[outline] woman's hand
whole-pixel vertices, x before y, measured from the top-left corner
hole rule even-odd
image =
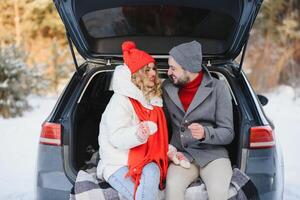
[[[139,126],[137,133],[137,136],[140,141],[143,142],[147,141],[148,137],[151,135],[155,134],[157,131],[157,127],[156,123],[155,123],[151,121],[144,121],[140,123]]]
[[[181,167],[186,168],[190,168],[190,163],[188,159],[186,158],[182,152],[177,152],[176,156],[178,159],[180,163],[179,164]]]
[[[167,154],[169,159],[176,165],[179,165],[184,168],[190,168],[190,163],[187,158],[186,158],[182,152],[178,152],[176,148],[172,145],[169,144],[169,150]]]
[[[177,156],[177,150],[174,146],[169,144],[169,149],[167,155],[170,160],[176,165],[179,165],[180,162]]]

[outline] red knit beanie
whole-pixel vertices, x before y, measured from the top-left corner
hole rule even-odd
[[[124,43],[123,41],[122,47],[124,63],[128,66],[132,74],[134,73],[145,66],[150,63],[155,63],[155,61],[153,57],[147,53],[141,50],[137,49],[135,43],[132,41],[125,41]]]

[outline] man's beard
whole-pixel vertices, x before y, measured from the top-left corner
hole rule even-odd
[[[190,79],[189,77],[185,72],[182,77],[177,78],[177,82],[175,82],[173,78],[171,77],[173,76],[169,76],[169,78],[175,86],[179,87],[184,85],[188,83],[189,81],[190,83]]]

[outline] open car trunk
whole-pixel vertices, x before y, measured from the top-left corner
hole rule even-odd
[[[239,54],[246,41],[261,4],[262,0],[229,0],[225,1],[221,0],[208,1],[186,0],[175,0],[171,1],[167,0],[143,1],[133,0],[128,1],[120,0],[111,1],[79,0],[54,0],[56,7],[65,26],[69,38],[71,39],[79,53],[85,58],[91,60],[95,60],[100,59],[107,55],[111,56],[120,55],[121,49],[119,48],[123,41],[130,39],[135,41],[140,48],[151,54],[162,55],[167,55],[170,48],[174,46],[188,41],[195,40],[199,41],[202,45],[203,56],[213,59],[235,59]]]
[[[89,161],[93,153],[99,149],[98,141],[99,129],[99,124],[103,113],[114,91],[109,90],[110,83],[112,76],[114,67],[110,66],[92,69],[93,74],[88,82],[84,93],[78,101],[77,106],[73,113],[74,124],[72,136],[74,138],[70,146],[72,152],[70,156],[72,161],[69,164],[77,171],[81,169],[86,169],[88,166],[87,161]],[[235,132],[235,137],[233,142],[227,146],[230,156],[231,161],[233,166],[240,167],[239,160],[241,149],[239,144],[241,133],[239,133],[240,127],[240,110],[236,104],[236,103],[233,97],[234,128]],[[220,67],[218,71],[211,71],[213,76],[217,78],[226,79],[222,74],[228,72],[224,67]],[[166,65],[165,69],[159,68],[160,75],[163,79],[167,77],[166,72]],[[228,74],[224,74],[228,78]]]

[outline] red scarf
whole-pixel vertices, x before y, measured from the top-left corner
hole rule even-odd
[[[157,164],[160,170],[160,189],[163,189],[163,183],[166,178],[168,163],[167,153],[168,149],[168,133],[166,119],[162,108],[157,106],[153,106],[153,110],[150,110],[142,106],[141,103],[134,99],[129,98],[138,117],[142,121],[148,120],[157,123],[158,130],[155,134],[150,136],[146,143],[133,148],[129,152],[128,163],[129,173],[125,176],[130,176],[135,184],[134,195],[134,199],[137,188],[139,185],[142,172],[144,166],[151,162],[153,162]]]

